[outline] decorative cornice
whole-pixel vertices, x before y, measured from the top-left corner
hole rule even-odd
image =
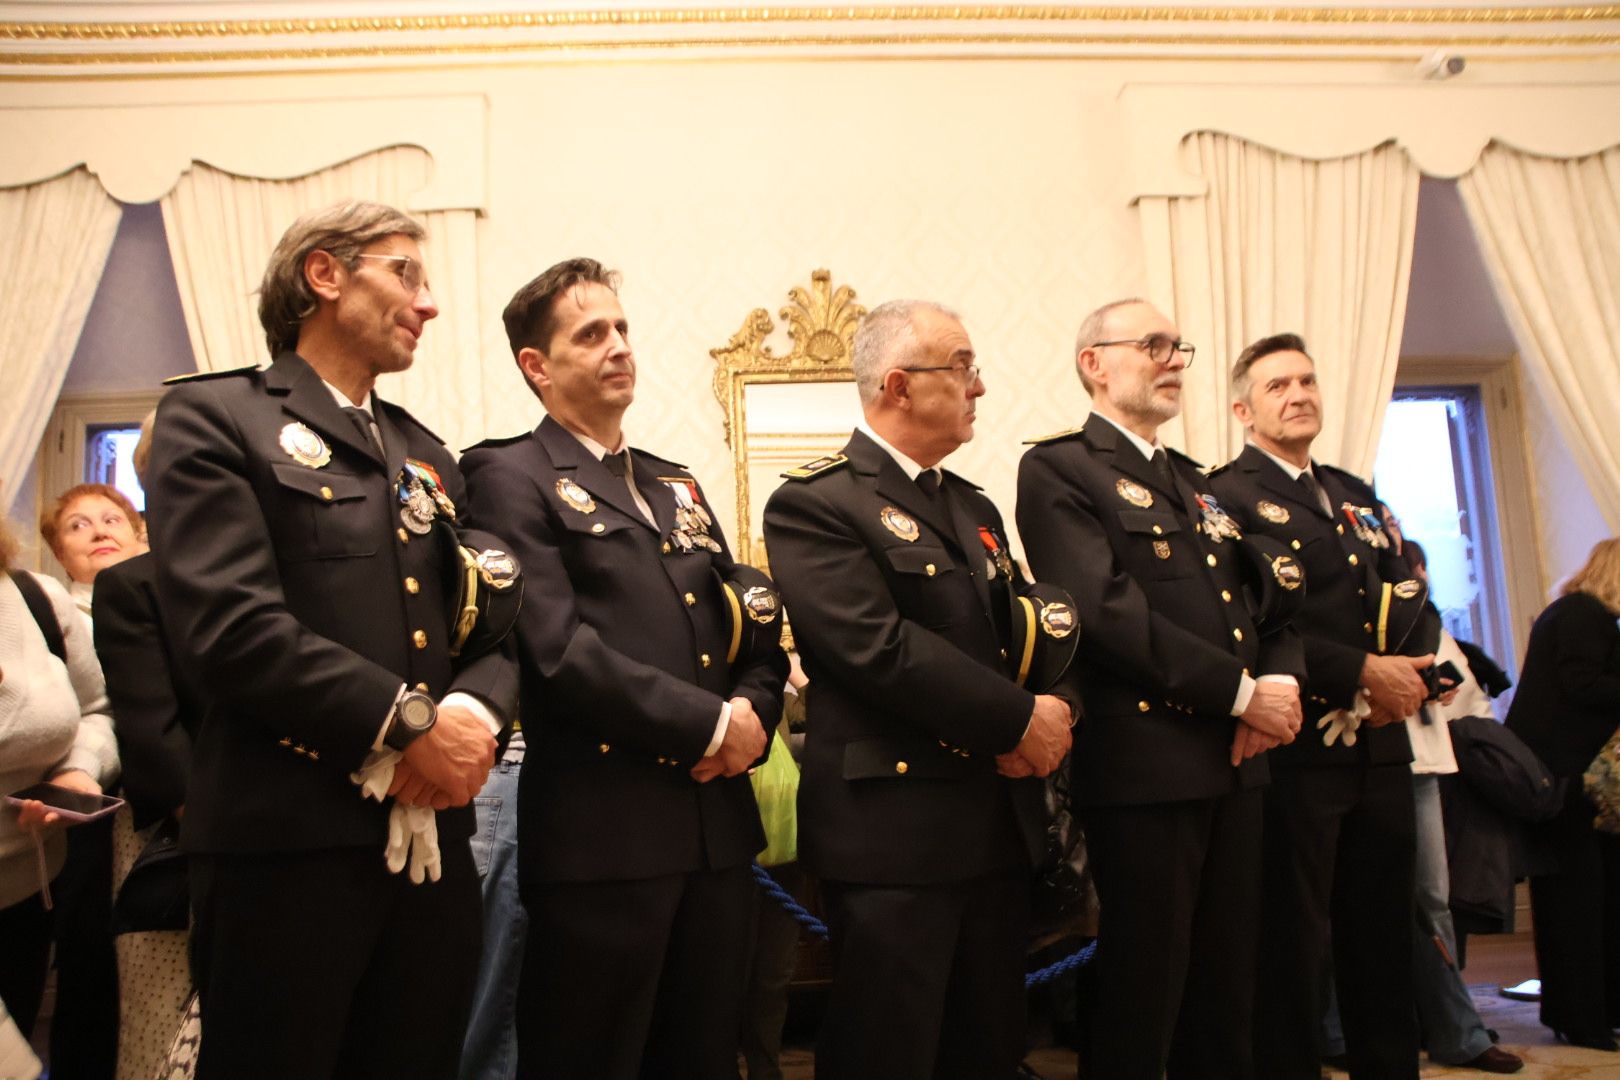
[[[1377,25],[1521,25],[1620,21],[1620,5],[1411,7],[1247,7],[1010,5],[884,5],[831,7],[815,6],[509,12],[410,16],[114,22],[0,22],[0,41],[99,41],[311,35],[443,32],[550,28],[856,22],[1002,22],[1239,23]]]

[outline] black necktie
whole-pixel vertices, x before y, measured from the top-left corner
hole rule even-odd
[[[937,500],[940,491],[941,477],[935,469],[925,469],[918,473],[915,482],[931,502]]]
[[[1151,457],[1150,461],[1171,491],[1177,490],[1174,473],[1166,451],[1162,447],[1155,450]]]
[[[1312,504],[1331,516],[1332,512],[1327,496],[1314,477],[1309,468],[1301,472],[1297,482],[1303,488]]]
[[[383,453],[379,438],[373,426],[373,421],[369,412],[364,408],[352,406],[346,406],[342,409],[349,417],[368,445],[381,455]]]
[[[602,459],[603,465],[615,476],[622,479],[628,474],[628,451],[621,451],[617,453],[605,454]]]

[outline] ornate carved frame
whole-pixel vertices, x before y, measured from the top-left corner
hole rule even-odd
[[[819,269],[812,271],[809,286],[794,286],[788,293],[789,303],[779,310],[778,317],[785,325],[793,348],[785,355],[778,355],[766,342],[776,325],[764,307],[752,310],[726,346],[709,350],[716,364],[713,387],[724,414],[726,440],[732,449],[735,473],[737,534],[733,542],[739,560],[763,563],[763,541],[750,535],[749,445],[746,406],[747,387],[754,384],[819,383],[853,380],[852,343],[855,328],[867,309],[856,302],[856,292],[845,284],[832,288],[830,270]]]

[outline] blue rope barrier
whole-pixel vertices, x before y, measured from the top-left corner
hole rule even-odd
[[[751,867],[755,880],[764,893],[774,899],[785,911],[814,936],[826,940],[830,934],[825,924],[801,905],[759,864],[755,863]],[[1097,942],[1093,940],[1072,954],[1034,972],[1027,974],[1025,978],[1026,990],[1052,981],[1088,963],[1095,955]]]

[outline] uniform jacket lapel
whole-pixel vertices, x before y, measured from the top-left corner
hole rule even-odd
[[[954,546],[959,545],[954,526],[945,510],[927,497],[916,483],[910,479],[891,455],[858,430],[844,450],[855,471],[875,477],[877,494],[926,524],[937,534]]]
[[[536,429],[535,436],[549,456],[553,466],[560,472],[572,474],[572,479],[593,496],[649,529],[659,528],[653,522],[649,522],[636,505],[624,480],[614,474],[571,433],[548,415]],[[649,505],[659,505],[649,498]]]
[[[1114,424],[1093,414],[1082,427],[1082,436],[1090,447],[1112,468],[1149,487],[1172,501],[1173,505],[1185,507],[1186,503],[1183,493],[1167,482],[1150,461],[1143,456],[1135,446],[1129,443]]]
[[[1322,507],[1309,497],[1299,483],[1291,478],[1280,466],[1256,446],[1248,444],[1237,460],[1238,467],[1256,476],[1264,487],[1293,506],[1301,508],[1321,518],[1332,519],[1333,515],[1323,511]],[[1329,493],[1330,505],[1334,494]],[[1318,484],[1322,482],[1318,475]]]
[[[320,377],[306,361],[293,352],[284,352],[278,356],[265,376],[266,386],[273,393],[285,395],[282,409],[333,442],[339,443],[376,462],[380,469],[384,464],[370,440],[363,438],[359,431],[344,413]]]

